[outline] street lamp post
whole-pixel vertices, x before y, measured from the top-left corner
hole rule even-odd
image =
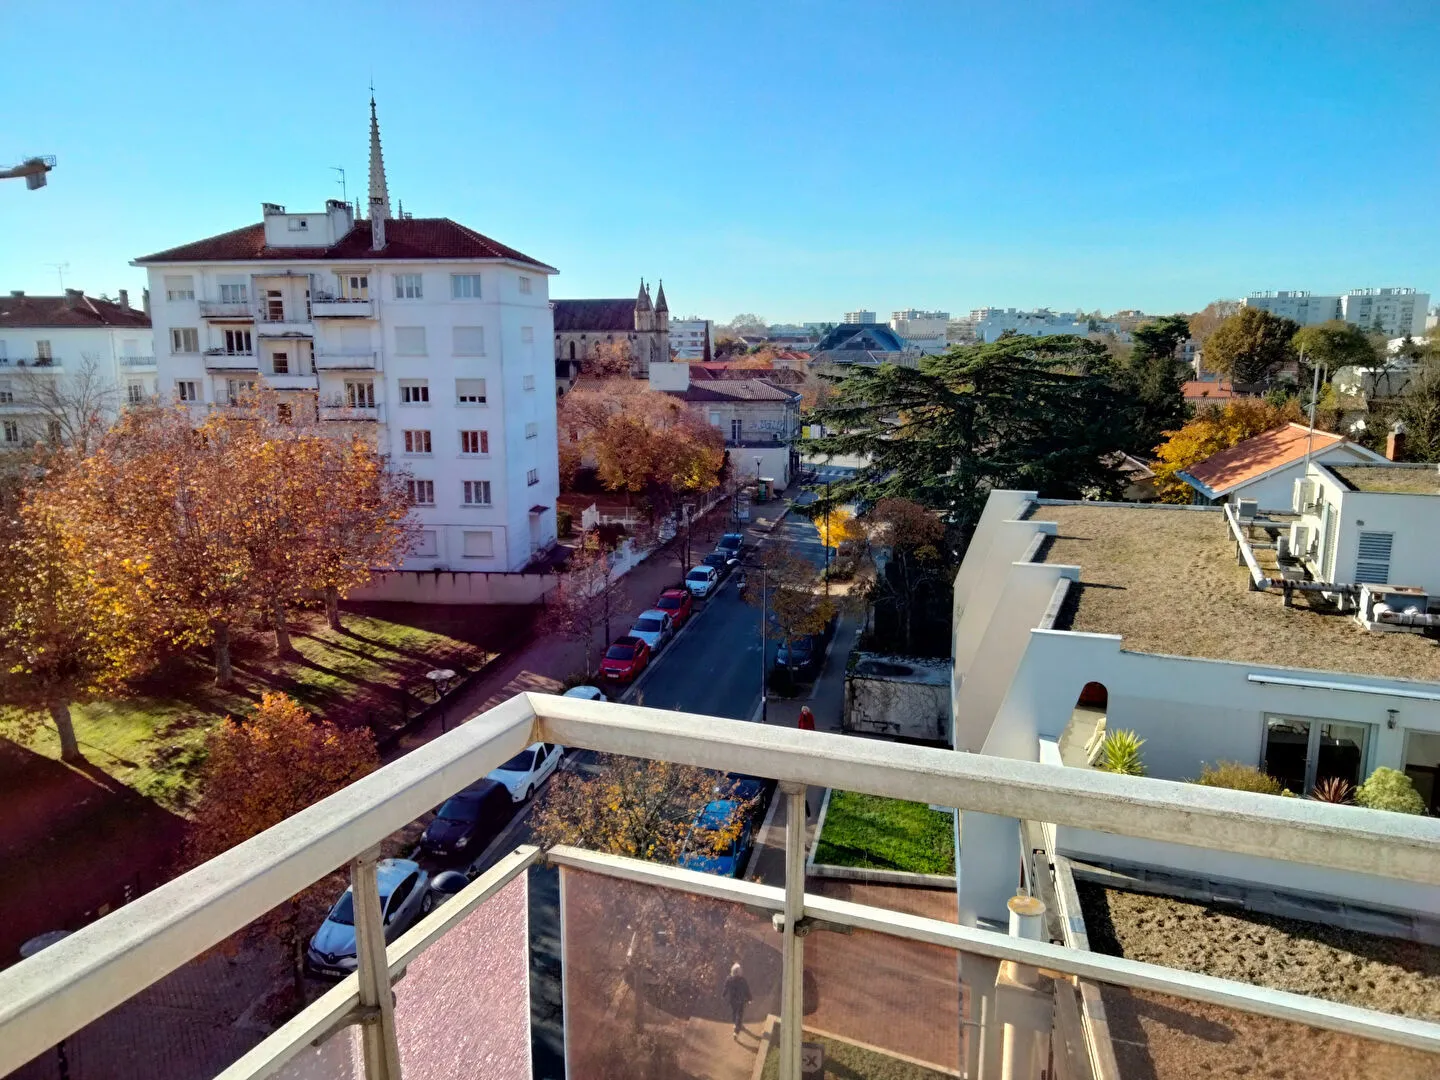
[[[766,723],[768,711],[767,678],[768,673],[767,660],[768,643],[766,630],[768,599],[768,573],[766,568],[761,566],[762,588],[760,670],[760,723]]]

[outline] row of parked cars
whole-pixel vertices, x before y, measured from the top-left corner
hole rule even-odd
[[[626,635],[619,637],[610,645],[601,661],[599,675],[602,682],[628,684],[640,675],[652,659],[695,612],[695,600],[707,598],[718,586],[727,571],[737,565],[743,546],[743,535],[738,533],[726,533],[715,550],[687,573],[683,588],[665,589],[652,608],[642,611]]]

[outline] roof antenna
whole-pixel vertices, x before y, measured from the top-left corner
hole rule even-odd
[[[342,167],[331,167],[332,171],[336,171],[339,175],[337,182],[342,188],[342,200],[348,204],[348,195],[346,187],[346,180],[345,169]]]
[[[46,265],[56,270],[58,275],[61,295],[65,293],[64,277],[66,272],[71,268],[69,262],[58,262],[56,263],[47,263]]]

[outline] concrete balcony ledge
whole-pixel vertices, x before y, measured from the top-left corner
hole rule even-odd
[[[379,370],[380,353],[373,351],[335,351],[317,351],[314,356],[314,363],[317,370],[331,370],[335,371],[352,370]]]
[[[247,302],[233,302],[199,301],[199,314],[204,318],[249,321],[254,321],[256,316],[252,305]]]
[[[378,403],[373,406],[353,406],[340,403],[319,404],[319,419],[327,421],[384,422],[384,403]]]
[[[206,370],[213,371],[241,371],[258,372],[258,357],[253,353],[227,353],[223,351],[206,351],[204,358]]]
[[[318,390],[318,378],[316,374],[286,374],[264,373],[263,378],[267,386],[278,391]]]
[[[312,318],[375,318],[375,302],[371,299],[329,298],[312,298],[311,305]]]
[[[154,368],[156,364],[156,358],[152,356],[123,355],[119,359],[120,367],[128,369],[135,369]]]

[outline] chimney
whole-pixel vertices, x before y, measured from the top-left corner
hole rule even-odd
[[[150,291],[147,287],[142,290],[142,306],[144,314],[148,317],[151,315],[151,310]]]
[[[1407,434],[1403,421],[1396,421],[1392,426],[1387,438],[1385,454],[1386,458],[1393,462],[1403,461],[1406,453]]]
[[[83,298],[83,294],[80,290],[70,289],[65,289],[65,298],[66,306],[73,309],[78,308]]]
[[[118,292],[119,298],[119,306],[123,309],[130,310],[128,290],[124,289],[120,289]]]
[[[372,250],[377,252],[384,249],[386,242],[386,213],[383,200],[378,196],[371,196],[370,201],[370,216],[372,235]]]

